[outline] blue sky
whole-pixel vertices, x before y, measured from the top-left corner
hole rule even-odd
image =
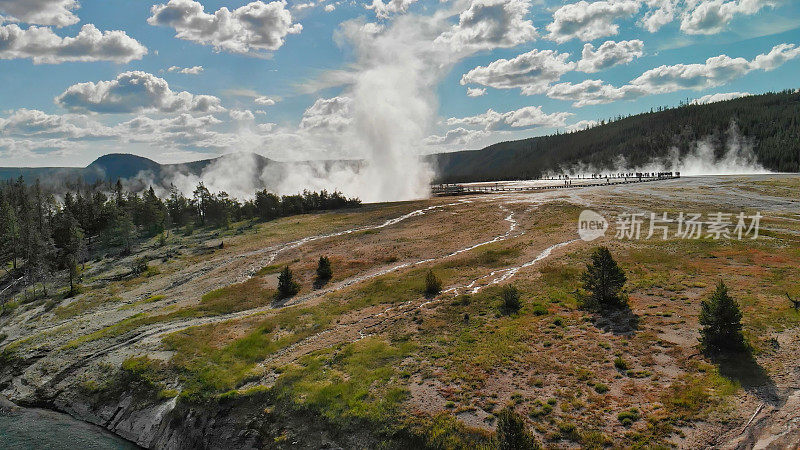
[[[615,0],[571,2],[513,0],[388,1],[303,0],[286,2],[238,1],[0,0],[0,165],[43,166],[83,166],[106,152],[133,152],[165,163],[205,158],[238,151],[254,151],[281,161],[381,156],[384,147],[414,154],[479,148],[495,142],[582,128],[600,120],[686,101],[708,101],[797,87],[800,70],[800,3],[787,0]]]

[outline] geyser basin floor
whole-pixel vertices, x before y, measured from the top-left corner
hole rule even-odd
[[[796,295],[800,256],[799,177],[783,175],[684,178],[661,182],[536,193],[515,193],[369,205],[360,210],[285,218],[221,236],[202,230],[190,237],[176,235],[163,249],[146,243],[130,260],[93,263],[83,295],[50,306],[41,301],[23,305],[1,321],[16,374],[2,372],[3,393],[14,399],[50,399],[65,407],[79,400],[116,411],[129,385],[143,387],[136,402],[124,403],[125,411],[157,405],[167,408],[176,394],[186,405],[201,398],[227,405],[242,404],[255,397],[263,414],[241,419],[241,429],[258,429],[264,444],[318,447],[328,441],[344,447],[370,446],[387,437],[384,426],[445,427],[430,418],[442,412],[483,433],[495,428],[494,413],[512,401],[544,442],[562,446],[608,442],[616,446],[671,444],[692,448],[776,439],[782,445],[797,445],[795,375],[800,369],[800,316],[790,308],[784,293]],[[616,240],[611,233],[595,242],[552,246],[576,239],[577,217],[587,207],[610,217],[621,212],[762,212],[762,238],[754,241]],[[577,308],[574,292],[592,247],[606,244],[629,276],[627,287],[639,328],[605,329],[592,316]],[[744,310],[745,333],[755,350],[755,360],[746,364],[716,366],[696,351],[699,303],[722,277]],[[303,288],[290,307],[272,308],[276,272],[290,264]],[[119,267],[145,254],[161,274],[104,283]],[[519,314],[506,316],[499,311],[498,288],[512,282],[522,294],[523,307]],[[491,280],[524,265],[501,283],[484,287],[468,298],[455,296],[449,288],[467,286],[475,280]],[[311,285],[317,260],[324,255],[332,260],[334,278],[316,291]],[[427,270],[435,271],[447,293],[429,299],[422,294]],[[301,408],[320,427],[309,433],[308,422],[291,414]],[[480,439],[481,433],[446,426],[463,439]],[[623,424],[617,416],[636,407],[639,420]],[[112,385],[121,366],[128,385]],[[182,255],[160,262],[164,253],[179,249]],[[304,238],[327,234],[337,235],[295,245]],[[554,248],[546,258],[535,261],[547,248]],[[755,411],[758,416],[742,431]]]

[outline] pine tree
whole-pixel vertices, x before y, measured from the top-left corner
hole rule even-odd
[[[582,275],[583,288],[588,292],[588,297],[582,300],[585,308],[603,311],[620,308],[627,306],[627,300],[621,291],[627,279],[623,270],[618,266],[607,247],[597,247],[591,255],[591,263],[587,265],[586,270]]]
[[[710,353],[733,352],[740,351],[746,348],[745,342],[742,332],[742,326],[741,322],[742,316],[738,303],[729,295],[726,285],[720,281],[711,297],[707,300],[702,301],[699,319],[701,336],[700,340],[704,350]]]
[[[17,258],[20,252],[20,231],[16,213],[13,206],[4,198],[0,206],[0,242],[3,252],[8,254],[12,260],[12,266],[15,271],[17,267]]]
[[[428,296],[433,296],[437,295],[441,292],[442,286],[441,280],[436,276],[432,270],[429,270],[426,275],[425,282],[425,294]]]
[[[316,280],[317,284],[323,284],[332,278],[332,270],[330,261],[328,257],[322,256],[319,260],[317,269],[316,270]]]
[[[287,266],[281,271],[281,272],[278,278],[278,288],[277,299],[279,300],[289,298],[295,295],[299,292],[300,288],[299,284],[294,281],[291,269]]]

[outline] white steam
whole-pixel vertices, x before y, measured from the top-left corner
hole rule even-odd
[[[725,135],[726,139],[721,148],[721,153],[716,150],[721,146],[716,144],[714,137],[707,137],[694,143],[689,152],[681,155],[678,148],[672,147],[664,157],[655,158],[645,165],[630,165],[622,155],[616,158],[611,167],[599,168],[591,165],[581,164],[574,165],[564,172],[572,176],[599,173],[664,172],[680,172],[682,176],[740,175],[745,174],[759,174],[770,173],[757,160],[752,143],[740,134],[735,122],[731,124]]]

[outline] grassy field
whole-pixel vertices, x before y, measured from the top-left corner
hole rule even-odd
[[[292,411],[312,416],[336,435],[358,434],[362,442],[392,447],[410,442],[435,448],[491,446],[498,413],[509,405],[522,416],[540,443],[548,447],[700,447],[719,444],[742,428],[760,404],[772,405],[792,383],[787,375],[799,367],[795,351],[800,313],[792,309],[785,295],[800,298],[800,220],[779,204],[764,214],[760,239],[614,239],[613,231],[595,242],[574,241],[578,214],[584,207],[556,194],[547,200],[525,195],[476,197],[456,206],[451,199],[371,207],[363,213],[324,214],[285,219],[230,236],[223,250],[188,253],[163,263],[162,273],[90,289],[79,298],[50,311],[52,323],[112,309],[121,316],[82,331],[32,333],[29,341],[15,340],[17,348],[55,342],[62,358],[163,326],[165,330],[148,341],[149,349],[116,349],[108,355],[131,377],[146,381],[153,403],[174,397],[190,405],[260,397],[276,410],[281,432],[269,439],[278,447],[304,438]],[[743,310],[744,333],[752,353],[714,361],[698,349],[699,305],[722,279]],[[630,311],[607,317],[579,308],[580,277],[594,247],[606,245],[625,272]],[[669,189],[652,182],[648,196],[625,198],[604,190],[580,191],[581,199],[608,216],[631,210],[753,213],[752,207],[737,208],[735,202],[683,200],[685,192],[668,198]],[[208,290],[171,287],[170,280],[193,267],[209,263],[206,277],[238,268],[244,262],[254,266],[251,275]],[[754,194],[797,199],[800,185],[795,179],[759,180],[740,189]],[[296,298],[286,304],[274,303],[278,270],[290,264],[303,288]],[[272,260],[247,256],[262,248],[347,229],[353,232],[311,240],[279,252]],[[311,285],[318,257],[330,257],[335,276],[322,288]],[[522,308],[512,313],[501,307],[501,291],[511,285],[520,293]],[[391,226],[361,228],[431,205],[434,209]],[[442,281],[442,293],[425,295],[425,276],[430,270]],[[101,379],[89,369],[87,385],[99,389]]]

